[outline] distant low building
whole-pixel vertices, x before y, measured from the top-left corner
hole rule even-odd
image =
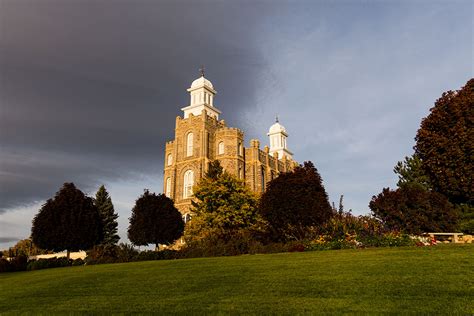
[[[259,140],[252,139],[248,148],[244,147],[244,132],[238,128],[228,127],[224,120],[219,120],[220,111],[214,105],[214,100],[216,93],[212,84],[202,73],[200,78],[193,81],[188,91],[190,95],[190,104],[182,109],[185,115],[176,117],[175,139],[167,142],[165,146],[164,173],[163,193],[174,200],[176,206],[184,216],[186,221],[189,217],[191,202],[193,195],[193,186],[207,173],[209,161],[219,160],[224,170],[240,179],[243,179],[250,189],[259,193],[264,191],[267,183],[277,176],[281,172],[291,171],[297,164],[293,159],[293,153],[287,149],[287,131],[277,120],[270,128],[268,134],[270,143],[270,147],[265,146],[262,151]]]
[[[63,257],[67,257],[67,252],[58,252],[60,253],[47,254],[32,256],[29,257],[29,260],[36,259],[48,259],[57,257],[58,258]],[[79,259],[85,259],[87,255],[85,251],[80,251],[76,252],[71,252],[70,255],[70,259],[74,259],[72,260]]]

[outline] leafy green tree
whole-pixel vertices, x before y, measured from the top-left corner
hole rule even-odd
[[[95,198],[94,203],[98,210],[102,221],[103,237],[101,244],[106,245],[116,245],[120,238],[117,233],[118,229],[117,230],[118,225],[117,220],[119,214],[115,213],[111,198],[104,185],[102,185],[97,192]]]
[[[394,168],[394,172],[398,175],[399,180],[397,184],[398,188],[408,184],[413,185],[418,185],[428,190],[431,188],[429,178],[425,173],[422,167],[422,162],[418,155],[415,154],[410,157],[406,156],[403,162],[399,161]]]
[[[83,192],[76,188],[73,183],[65,183],[52,199],[49,199],[41,208],[33,220],[32,231],[31,237],[34,244],[43,249],[55,251],[60,251],[67,250],[68,259],[71,251],[85,250],[89,249],[94,245],[100,242],[102,238],[102,227],[99,213],[93,202],[92,198],[85,196]]]
[[[217,237],[224,240],[228,240],[240,232],[247,231],[258,231],[262,225],[262,221],[257,211],[258,200],[254,193],[249,188],[245,186],[244,182],[223,171],[218,161],[210,164],[209,172],[205,176],[194,189],[194,196],[197,201],[193,201],[192,211],[194,215],[192,219],[187,226],[185,235],[186,241],[190,241],[199,240],[211,236]]]
[[[34,244],[33,243],[31,239],[22,239],[24,240],[19,240],[14,246],[10,248],[10,251],[17,256],[19,255],[32,256],[51,253],[50,251],[44,250],[39,248]]]
[[[460,91],[449,91],[442,94],[441,98],[436,101],[428,116],[422,120],[421,126],[416,136],[415,154],[422,160],[422,167],[434,190],[447,196],[452,203],[473,205],[474,201],[474,95],[474,79],[470,79]]]
[[[457,226],[458,213],[453,206],[444,195],[433,191],[429,191],[418,185],[404,185],[394,191],[384,187],[382,192],[377,196],[373,196],[369,205],[373,216],[379,219],[390,229],[399,230],[411,234],[416,234],[430,232],[450,232],[455,230]]]
[[[322,225],[334,215],[332,209],[328,201],[328,197],[323,185],[321,177],[312,162],[305,162],[303,166],[296,167],[292,172],[280,174],[278,177],[269,182],[267,189],[262,195],[259,209],[262,216],[269,224],[270,232],[272,239],[281,241],[304,238],[309,227]]]
[[[144,194],[138,198],[132,211],[132,215],[130,218],[130,224],[128,230],[128,238],[135,246],[154,244],[158,250],[159,244],[169,245],[181,237],[184,229],[184,223],[180,212],[176,209],[172,200],[162,194],[151,193],[146,189]]]

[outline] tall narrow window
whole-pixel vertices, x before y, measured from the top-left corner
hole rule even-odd
[[[220,155],[224,154],[224,142],[219,142],[218,147],[218,154]]]
[[[172,154],[170,154],[172,153],[168,154],[167,159],[167,164],[168,166],[172,165]]]
[[[265,170],[263,166],[261,168],[261,189],[263,193],[265,190]]]
[[[170,198],[171,198],[171,179],[169,176],[166,180],[166,186],[165,191],[166,189],[165,193],[166,191],[165,195]]]
[[[239,166],[239,172],[238,170],[239,178],[239,179],[243,179],[243,170],[241,166]]]
[[[191,132],[189,133],[188,133],[187,137],[186,156],[188,157],[193,155],[193,133]]]
[[[243,155],[243,148],[242,143],[239,142],[238,147],[238,155],[241,156]]]
[[[189,170],[185,172],[184,177],[183,198],[188,198],[192,197],[193,193],[194,178],[194,174],[192,170]]]

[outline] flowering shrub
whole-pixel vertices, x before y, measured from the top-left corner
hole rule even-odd
[[[314,232],[307,246],[307,250],[345,249],[352,248],[377,247],[386,247],[414,245],[415,241],[408,236],[397,231],[392,231],[388,229],[378,220],[369,216],[355,216],[348,212],[336,212],[332,218],[322,227]]]

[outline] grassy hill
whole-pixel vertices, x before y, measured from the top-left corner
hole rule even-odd
[[[291,253],[164,261],[153,261],[133,263],[62,268],[29,272],[7,273],[0,275],[0,313],[41,312],[47,314],[51,312],[144,312],[177,313],[251,313],[255,314],[282,313],[288,314],[303,313],[362,313],[411,312],[427,314],[474,314],[474,245],[445,245],[428,248],[389,248]]]

